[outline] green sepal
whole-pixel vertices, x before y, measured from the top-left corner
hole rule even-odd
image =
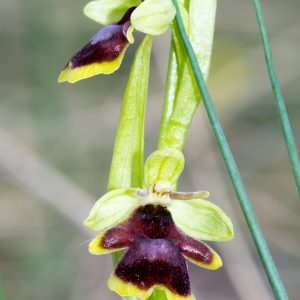
[[[139,0],[99,0],[93,1],[88,3],[84,8],[84,14],[89,18],[103,25],[107,25],[119,21],[128,9],[135,6],[137,6],[142,2]]]
[[[133,12],[131,16],[131,22],[135,29],[146,34],[153,35],[160,35],[164,33],[168,28],[175,16],[176,12],[173,4],[171,0],[148,0],[141,3]]]
[[[95,204],[90,213],[88,218],[84,221],[84,225],[88,227],[89,229],[97,231],[102,231],[110,228],[114,226],[128,218],[130,214],[140,203],[140,201],[134,194],[137,189],[119,189],[109,192],[99,199]]]
[[[184,167],[184,158],[183,154],[179,151],[173,148],[167,148],[169,149],[160,150],[153,152],[148,158],[145,164],[144,175],[144,187],[148,188],[152,185],[159,180],[163,180],[171,182],[172,189],[175,189],[177,181]]]
[[[168,208],[171,213],[176,226],[186,234],[198,240],[217,241],[226,241],[232,239],[234,236],[232,223],[229,217],[216,205],[208,201],[201,199],[192,199],[194,200],[182,201],[173,201],[171,206]]]

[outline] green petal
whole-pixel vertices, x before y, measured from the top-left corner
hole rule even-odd
[[[177,200],[173,201],[171,206],[168,208],[172,215],[174,221],[178,228],[188,235],[198,240],[219,241],[226,241],[232,239],[234,235],[233,232],[233,226],[229,217],[217,206],[208,201],[201,199],[195,199],[193,200],[183,201]]]
[[[139,206],[140,201],[134,194],[137,189],[118,189],[110,192],[106,194],[97,201],[91,211],[88,218],[84,221],[84,225],[90,229],[98,231],[107,229],[125,220],[136,207]]]
[[[156,151],[149,156],[145,164],[144,179],[144,185],[147,189],[152,185],[159,180],[164,180],[169,181],[172,185],[172,190],[176,186],[176,182],[182,171],[184,167],[184,156],[180,151],[173,148],[167,148],[169,149],[160,150]]]
[[[131,7],[138,6],[141,2],[140,0],[100,0],[94,1],[88,3],[84,8],[84,14],[91,19],[103,25],[107,25],[120,20],[127,10]]]
[[[131,23],[137,30],[150,35],[159,35],[164,33],[168,28],[170,24],[175,17],[176,11],[171,0],[146,0],[140,4],[134,11],[131,16]]]

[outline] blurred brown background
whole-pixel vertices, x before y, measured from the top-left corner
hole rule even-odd
[[[134,52],[141,37],[136,33],[136,43],[128,49],[122,67],[114,75],[99,76],[73,84],[57,84],[58,74],[71,56],[85,44],[100,28],[81,13],[86,1],[2,0],[0,4],[0,245],[0,271],[4,292],[0,290],[0,300],[87,300],[104,299],[115,300],[120,298],[106,287],[106,280],[112,270],[110,257],[89,255],[86,241],[96,234],[84,228],[82,224],[94,202],[105,193],[114,140],[122,98]],[[215,41],[209,86],[215,105],[263,231],[290,298],[295,300],[299,299],[300,270],[300,206],[264,61],[263,52],[253,7],[252,1],[224,0],[218,3]],[[198,300],[233,300],[274,299],[272,295],[215,141],[202,103],[190,129],[185,148],[186,167],[179,186],[180,190],[207,190],[211,192],[210,200],[222,207],[232,219],[235,227],[235,239],[227,243],[209,243],[223,257],[224,267],[217,271],[209,271],[190,264],[193,291]],[[300,49],[300,2],[296,0],[262,2],[276,67],[298,147],[300,147],[299,57]],[[162,105],[170,36],[166,34],[155,39],[150,80],[146,130],[146,155],[155,150]]]

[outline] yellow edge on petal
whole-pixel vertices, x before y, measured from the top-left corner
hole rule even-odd
[[[99,63],[92,63],[88,65],[77,67],[73,69],[72,70],[72,65],[71,61],[66,67],[60,74],[58,80],[58,82],[62,82],[67,81],[71,83],[100,74],[108,74],[112,73],[118,69],[119,68],[125,53],[126,48],[127,50],[128,44],[122,51],[116,59],[112,61],[106,61]]]
[[[106,231],[98,235],[90,242],[89,247],[89,252],[93,254],[98,255],[110,253],[116,251],[122,250],[126,248],[108,249],[106,249],[102,247],[101,246],[102,243],[101,243],[104,236],[106,232]]]
[[[168,300],[196,300],[193,294],[191,294],[184,296],[176,294],[162,285],[155,285],[148,289],[143,290],[139,288],[135,285],[131,283],[128,283],[122,280],[113,274],[112,274],[108,280],[108,287],[122,296],[134,296],[142,300],[145,300],[149,298],[152,293],[154,288],[165,291],[167,296]]]
[[[189,261],[201,267],[208,269],[215,270],[219,268],[223,265],[222,261],[219,255],[214,251],[210,248],[213,255],[212,260],[209,264],[207,264],[194,260],[189,257],[185,256]]]
[[[164,288],[165,287],[160,288],[159,286],[154,286],[158,289],[161,289],[165,290],[168,300],[196,300],[193,294],[190,294],[186,296],[184,296],[176,294],[168,289]]]
[[[119,295],[124,296],[135,296],[142,300],[145,300],[149,298],[153,290],[153,287],[150,288],[146,290],[143,290],[139,288],[135,285],[134,284],[125,282],[117,277],[113,274],[109,277],[109,278],[107,283],[109,288],[110,289],[118,293]]]

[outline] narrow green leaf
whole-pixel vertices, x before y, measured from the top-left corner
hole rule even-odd
[[[162,149],[170,147],[182,150],[188,129],[191,123],[194,114],[201,100],[200,94],[196,83],[190,63],[186,56],[183,44],[176,26],[172,26],[172,36],[167,86],[159,139],[158,148]],[[180,10],[183,17],[183,22],[186,29],[189,33],[189,36],[196,49],[198,61],[202,68],[206,70],[205,75],[207,77],[210,64],[210,60],[212,48],[216,5],[216,1],[190,0],[189,13],[184,6],[180,4]]]
[[[142,187],[143,181],[143,175],[144,131],[145,109],[147,95],[152,38],[151,36],[146,36],[137,50],[124,96],[122,108],[116,137],[114,150],[108,185],[108,191],[120,188],[138,187]]]
[[[161,122],[160,126],[160,130],[158,144],[158,149],[162,149],[167,148],[167,142],[166,142],[168,135],[168,127],[170,118],[172,114],[173,108],[174,110],[175,100],[176,88],[178,81],[178,60],[176,56],[175,49],[174,39],[172,34],[171,41],[171,45],[169,58],[167,78],[164,103]]]
[[[274,294],[277,299],[283,300],[288,299],[286,292],[275,265],[256,217],[242,181],[233,157],[228,144],[216,112],[202,74],[196,57],[191,44],[184,28],[176,0],[172,0],[176,9],[176,21],[190,61],[192,66],[197,83],[209,118],[227,169],[231,179],[241,207],[243,212],[253,239],[260,257]]]
[[[205,80],[208,78],[213,43],[216,8],[217,4],[216,0],[190,0],[189,11],[189,28],[188,35],[194,50],[196,57],[201,68],[202,73]]]

